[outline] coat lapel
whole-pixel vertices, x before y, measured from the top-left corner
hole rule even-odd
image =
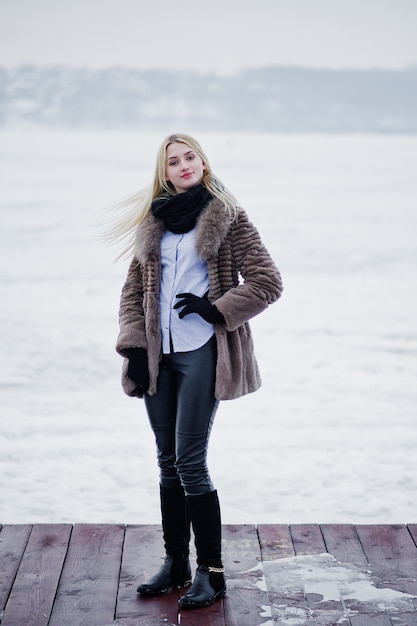
[[[200,216],[197,223],[196,245],[197,251],[202,261],[206,262],[216,255],[226,238],[230,228],[231,220],[227,211],[222,201],[214,197],[207,206]]]
[[[151,256],[155,259],[155,254],[160,258],[160,243],[164,229],[163,222],[154,218],[153,214],[149,213],[148,214],[138,228],[136,233],[135,250],[134,255],[136,260],[144,266]]]

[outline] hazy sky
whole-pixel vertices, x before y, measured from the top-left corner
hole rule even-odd
[[[334,68],[399,68],[417,64],[417,0],[0,0],[0,65],[9,66],[26,63],[93,67],[123,66],[142,68],[193,69],[226,73],[240,68],[267,65],[291,65]]]

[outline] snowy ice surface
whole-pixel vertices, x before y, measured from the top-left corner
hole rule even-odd
[[[296,626],[307,623],[310,609],[294,604],[293,600],[310,597],[310,604],[320,609],[322,603],[333,603],[333,611],[338,604],[345,616],[355,612],[364,613],[407,612],[414,613],[416,596],[386,587],[376,587],[369,571],[365,571],[354,564],[338,562],[331,554],[325,553],[317,555],[302,555],[270,561],[265,561],[249,571],[254,573],[258,571],[260,576],[254,585],[263,590],[267,589],[264,574],[268,576],[268,591],[273,597],[283,599],[274,601],[271,608],[273,617],[281,624],[290,624]]]
[[[318,555],[302,555],[269,561],[265,561],[254,568],[268,573],[268,589],[289,596],[314,594],[320,598],[317,602],[339,601],[341,597],[345,599],[357,600],[361,602],[369,602],[386,603],[386,609],[390,602],[400,599],[415,599],[417,596],[401,592],[387,587],[377,588],[372,579],[370,572],[361,570],[357,565],[338,562],[331,554],[325,553]],[[259,580],[257,587],[265,589],[264,580]]]
[[[209,458],[212,477],[220,495],[224,523],[416,522],[417,449],[417,270],[417,136],[224,135],[198,134],[216,173],[236,195],[258,227],[283,276],[285,288],[282,300],[251,321],[264,385],[256,394],[221,404],[213,430]],[[0,131],[1,214],[0,269],[0,407],[0,523],[39,522],[98,522],[159,523],[158,480],[153,439],[142,401],[125,397],[120,388],[121,358],[114,352],[119,297],[128,262],[113,263],[114,253],[98,241],[103,208],[149,182],[161,135],[127,132],[46,131],[18,129]]]

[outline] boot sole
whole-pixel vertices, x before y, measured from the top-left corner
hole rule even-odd
[[[140,596],[145,597],[152,597],[157,596],[163,594],[167,592],[171,589],[177,589],[186,587],[190,585],[192,581],[190,578],[184,581],[180,581],[163,588],[157,590],[153,590],[149,589],[150,590],[143,589],[142,591],[138,586],[137,592]]]
[[[196,602],[188,599],[186,602],[182,603],[180,598],[179,602],[178,600],[180,608],[186,609],[190,609],[203,608],[212,605],[217,599],[226,596],[226,587],[218,592],[213,596],[209,598],[204,602]]]

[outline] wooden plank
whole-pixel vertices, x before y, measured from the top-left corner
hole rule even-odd
[[[296,556],[289,527],[281,525],[259,525],[258,532],[266,587],[271,608],[271,616],[276,620],[278,624],[283,623],[307,624],[310,617],[310,609],[307,602],[302,585],[297,588],[282,585],[279,576],[279,565],[272,562]]]
[[[79,524],[74,526],[51,618],[48,626],[87,626],[104,624],[113,621],[116,603],[120,567],[125,529],[123,525],[100,524],[96,525]]]
[[[359,525],[356,529],[364,551],[370,564],[373,579],[377,588],[382,589],[386,588],[407,594],[417,595],[417,548],[406,526],[402,525],[376,525],[371,526]],[[413,624],[413,617],[417,612],[417,598],[399,596],[396,600],[388,603],[386,613],[390,618],[392,624],[398,624],[400,619],[406,625]],[[361,614],[366,613],[366,607],[362,607]],[[381,601],[380,606],[385,604]]]
[[[352,570],[352,575],[355,576],[355,568],[357,568],[358,576],[365,573],[369,575],[369,570],[370,566],[365,555],[354,526],[350,525],[338,525],[321,525],[321,530],[328,550],[340,563],[345,565]],[[388,616],[384,612],[382,608],[379,609],[375,604],[360,602],[352,598],[343,598],[344,604],[349,614],[349,618],[352,625],[359,626],[364,626],[368,623],[377,626],[389,626],[391,623]]]
[[[289,527],[286,525],[273,525],[263,524],[258,526],[258,534],[262,561],[277,560],[275,559],[290,557],[294,556],[295,552]]]
[[[325,543],[327,551],[335,557],[339,562],[353,564],[360,568],[368,568],[368,563],[355,529],[353,525],[345,524],[325,524],[320,526]]]
[[[143,598],[137,594],[136,589],[139,584],[154,574],[161,566],[165,552],[163,544],[162,529],[160,525],[130,525],[126,529],[116,609],[116,616],[118,620],[129,619],[145,619],[164,620],[176,624],[178,615],[178,602],[179,594],[178,590],[173,590],[165,594],[160,595],[154,598]]]
[[[0,615],[2,614],[11,590],[25,549],[32,529],[32,525],[5,525],[1,527],[0,536]]]
[[[408,524],[407,527],[410,534],[413,540],[415,545],[417,546],[417,524]]]
[[[69,541],[72,529],[71,525],[63,524],[43,524],[33,526],[19,569],[4,612],[3,623],[8,626],[45,626],[50,615]]]
[[[227,594],[223,601],[224,609],[224,618],[226,626],[259,626],[270,623],[269,610],[269,600],[265,585],[261,560],[261,554],[258,535],[256,527],[252,525],[224,525],[223,530],[223,557],[226,574]]]
[[[370,564],[375,582],[379,587],[388,587],[410,594],[417,595],[417,548],[406,526],[402,525],[357,525],[356,530],[365,554]]]
[[[290,526],[290,531],[296,555],[308,555],[319,554],[327,552],[326,546],[319,525],[315,524],[297,524]]]
[[[287,623],[302,624],[309,624],[310,614],[310,609],[304,594],[303,584],[296,586],[286,580],[282,585],[281,566],[286,567],[286,560],[296,557],[289,528],[277,527],[269,525],[257,527],[262,558],[265,554],[267,558],[263,562],[263,569],[270,606],[271,616],[279,624]]]
[[[341,599],[341,595],[337,581],[330,583],[326,581],[316,581],[314,592],[306,590],[305,595],[310,611],[312,621],[321,625],[326,625],[339,624],[347,626],[348,621],[345,615],[345,609]],[[296,556],[317,556],[327,554],[328,550],[322,533],[321,528],[318,524],[298,524],[289,526]],[[329,597],[329,591],[331,599],[325,599]]]

